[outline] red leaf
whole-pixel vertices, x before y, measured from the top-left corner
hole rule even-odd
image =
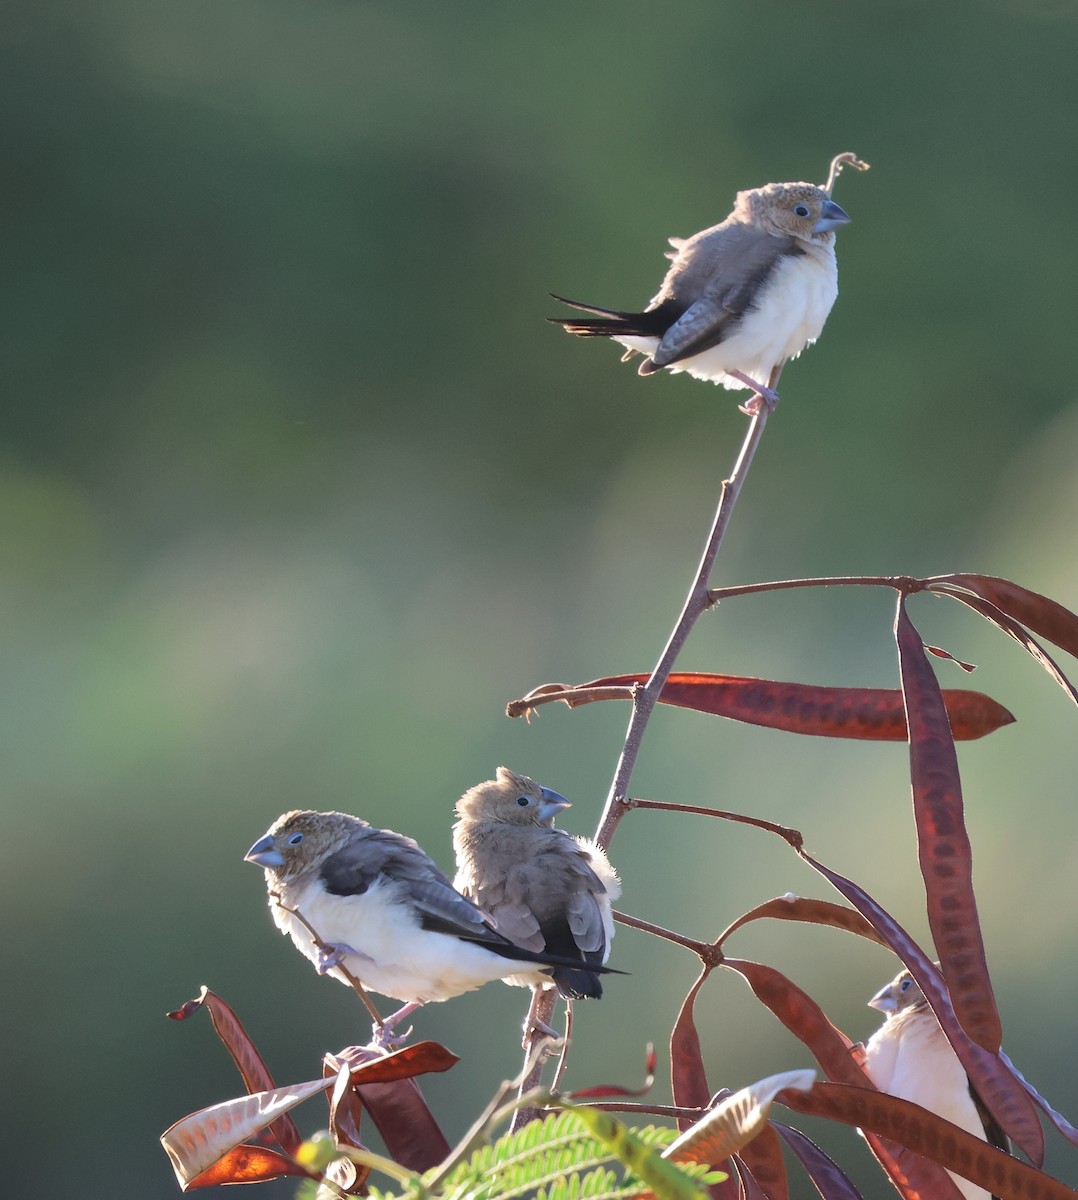
[[[1049,598],[1002,578],[986,575],[961,573],[933,578],[929,583],[929,590],[938,590],[935,585],[939,583],[950,584],[973,592],[1027,628],[1039,634],[1074,656],[1078,657],[1078,615]]]
[[[287,1176],[296,1176],[314,1179],[319,1177],[273,1149],[250,1145],[240,1145],[230,1151],[205,1171],[182,1187],[186,1191],[227,1184],[257,1183]]]
[[[733,932],[754,920],[765,918],[813,923],[845,930],[884,945],[884,941],[864,916],[855,910],[832,902],[801,897],[790,894],[768,901],[747,912],[733,922],[717,940],[716,945],[721,946]]]
[[[738,1151],[738,1157],[745,1163],[767,1200],[789,1200],[789,1191],[786,1170],[778,1135],[770,1125]]]
[[[934,589],[940,594],[947,595],[960,601],[979,613],[1018,642],[1067,693],[1074,702],[1078,704],[1078,692],[1055,661],[1036,641],[1019,622],[987,600],[944,587]]]
[[[360,1084],[356,1088],[361,1101],[373,1120],[391,1157],[403,1167],[418,1172],[423,1172],[441,1163],[450,1154],[450,1147],[413,1078],[389,1083]]]
[[[442,1162],[449,1153],[450,1147],[414,1080],[415,1075],[448,1070],[459,1061],[458,1057],[437,1042],[425,1041],[406,1047],[387,1055],[366,1047],[355,1047],[325,1057],[325,1069],[334,1075],[346,1067],[351,1073],[351,1090],[370,1114],[390,1154],[400,1165],[420,1173]],[[338,1116],[350,1122],[358,1138],[359,1114],[346,1108],[343,1098],[337,1108]]]
[[[204,985],[198,997],[189,1000],[179,1009],[166,1014],[172,1020],[186,1020],[203,1007],[208,1012],[216,1032],[240,1073],[247,1091],[251,1093],[274,1090],[276,1085],[265,1063],[242,1024],[230,1006]],[[291,1115],[285,1114],[272,1122],[268,1127],[274,1139],[286,1154],[293,1155],[303,1140]]]
[[[1058,1131],[1072,1144],[1078,1146],[1078,1129],[1050,1104],[1024,1077],[1013,1064],[1005,1052],[1000,1051],[1000,1056],[1010,1069],[1021,1082],[1026,1090],[1033,1100],[1042,1110]]]
[[[795,1154],[824,1200],[862,1200],[861,1195],[838,1165],[800,1130],[772,1121],[773,1126]]]
[[[1006,1200],[1074,1200],[1076,1192],[1055,1179],[910,1102],[866,1088],[819,1082],[808,1092],[781,1093],[780,1101],[797,1111],[839,1121],[894,1140],[925,1159],[939,1163]]]
[[[671,1076],[673,1101],[676,1106],[703,1109],[708,1106],[711,1094],[703,1061],[699,1037],[694,1020],[694,1006],[697,995],[713,968],[705,965],[700,975],[692,986],[681,1008],[671,1034]],[[678,1118],[678,1128],[684,1131],[694,1123],[694,1118]]]
[[[972,852],[964,821],[963,802],[957,757],[937,680],[924,652],[922,642],[905,609],[904,597],[899,596],[895,629],[910,738],[911,779],[920,865],[925,884],[929,923],[954,1010],[966,1033],[979,1045],[995,1055],[1002,1041],[1002,1029],[988,972],[972,880]]]
[[[733,1160],[736,1171],[740,1181],[740,1192],[744,1200],[769,1200],[753,1174],[751,1169],[740,1155],[735,1155]]]
[[[900,692],[893,689],[827,687],[716,674],[673,672],[659,697],[660,702],[775,729],[808,735],[866,740],[905,741],[907,734]],[[977,691],[949,688],[944,697],[956,739],[974,740],[1014,721],[1013,715],[991,698]],[[647,682],[648,674],[626,674],[589,681],[583,688],[618,686]]]
[[[325,1059],[335,1075],[344,1065],[350,1069],[352,1084],[387,1083],[428,1073],[440,1073],[448,1070],[461,1060],[441,1044],[431,1041],[422,1041],[388,1053],[367,1047],[351,1047],[336,1054],[326,1054]]]

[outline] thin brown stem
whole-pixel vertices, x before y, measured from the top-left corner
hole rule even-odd
[[[693,580],[679,617],[647,682],[632,689],[632,712],[614,776],[596,834],[596,841],[604,850],[608,848],[622,817],[629,807],[628,789],[646,727],[659,696],[696,621],[712,604],[708,587],[714,563],[764,431],[770,411],[769,405],[761,399],[758,411],[752,416],[731,475],[723,481],[718,506]],[[542,1061],[538,1057],[522,1082],[522,1091],[535,1089],[542,1075]],[[553,1008],[553,996],[548,1000],[545,994],[538,1009],[538,1017],[548,1024]],[[519,1128],[538,1113],[521,1108],[514,1117],[513,1128]],[[772,370],[768,385],[771,390],[776,389],[782,367]],[[530,1046],[534,1031],[526,1037]]]
[[[843,577],[820,577],[772,581],[710,589],[708,593],[709,602],[713,605],[723,600],[739,596],[771,591],[810,587],[851,586],[890,587],[905,595],[928,589],[930,580],[907,576],[847,576]]]
[[[647,921],[615,910],[612,915],[618,923],[631,927],[683,946],[703,957],[708,954],[711,948],[711,944],[693,939]]]
[[[336,968],[348,981],[379,1028],[384,1025],[381,1017],[359,979],[342,964],[338,964]],[[330,945],[324,941],[298,909],[290,907],[284,904],[277,892],[271,892],[270,897],[279,908],[295,917],[305,927],[312,938],[317,949],[327,951],[331,949]]]
[[[766,425],[770,409],[762,403],[760,409],[752,418],[731,476],[723,482],[718,507],[694,578],[679,618],[647,683],[634,691],[632,713],[609,793],[596,835],[596,842],[606,850],[625,812],[629,786],[646,727],[659,696],[696,621],[712,604],[708,588],[711,571]],[[768,387],[775,389],[781,370],[780,366],[772,372]]]

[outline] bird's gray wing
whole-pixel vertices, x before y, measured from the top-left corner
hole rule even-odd
[[[544,950],[545,941],[538,918],[527,902],[518,881],[511,876],[492,883],[481,884],[473,890],[473,896],[478,906],[491,917],[499,932],[516,944],[537,952]]]
[[[398,900],[412,904],[425,926],[439,925],[439,930],[473,938],[489,930],[484,914],[454,888],[447,877],[413,839],[389,830],[369,829],[357,833],[339,850],[326,858],[320,873],[325,889],[335,895],[358,895],[364,893],[379,879],[398,884]]]
[[[652,302],[653,307],[663,303],[683,306],[682,315],[666,330],[652,358],[656,367],[667,366],[708,349],[728,337],[741,317],[756,305],[760,292],[784,257],[805,253],[793,237],[773,236],[741,223],[720,226],[688,240],[679,250],[659,293]]]

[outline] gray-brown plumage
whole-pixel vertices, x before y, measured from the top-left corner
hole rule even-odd
[[[768,385],[774,373],[818,338],[838,294],[835,231],[851,219],[829,196],[834,177],[843,164],[866,167],[852,155],[837,155],[826,187],[805,182],[775,183],[737,193],[735,206],[725,220],[688,238],[670,238],[672,263],[658,292],[642,312],[600,308],[555,296],[576,308],[595,314],[595,318],[551,318],[572,334],[609,337],[627,348],[626,358],[644,354],[638,373],[646,376],[665,368],[738,389],[750,387],[773,405],[777,397]]]
[[[513,942],[537,953],[552,953],[578,962],[578,967],[558,966],[545,975],[529,970],[506,978],[507,983],[536,987],[556,986],[565,998],[598,997],[603,993],[597,971],[609,956],[613,933],[612,902],[620,893],[620,882],[602,850],[588,839],[576,838],[553,826],[555,816],[570,805],[563,796],[501,766],[493,779],[476,785],[463,795],[455,808],[460,818],[452,830],[457,863],[455,886],[490,916],[498,930]]]
[[[383,1033],[423,1003],[448,999],[498,978],[557,967],[574,967],[576,958],[517,945],[494,927],[486,915],[453,887],[448,878],[412,839],[340,812],[295,811],[282,815],[248,852],[244,859],[264,868],[273,921],[318,968],[347,984],[341,965],[374,991],[406,1002],[405,1007],[382,1022]],[[297,910],[325,945],[320,949],[307,926],[288,910]]]

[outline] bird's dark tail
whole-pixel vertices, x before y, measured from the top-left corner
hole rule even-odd
[[[672,321],[671,313],[663,306],[643,312],[633,312],[607,309],[577,302],[552,293],[553,298],[580,310],[595,315],[595,319],[567,318],[546,318],[552,323],[561,325],[567,332],[586,337],[640,336],[661,338]]]
[[[579,968],[556,967],[550,973],[560,995],[567,999],[601,998],[603,993],[601,982],[594,969],[590,970]]]

